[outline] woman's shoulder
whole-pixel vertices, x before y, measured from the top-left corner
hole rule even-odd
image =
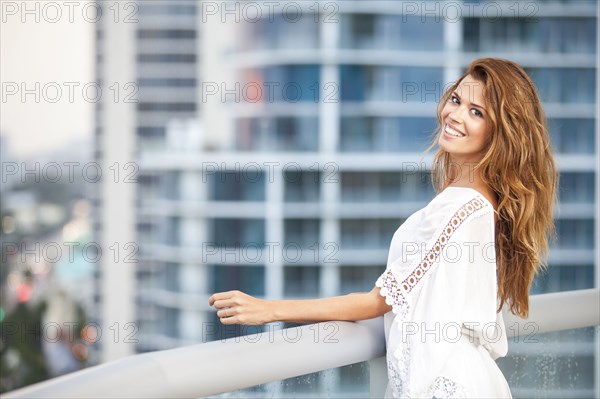
[[[496,217],[496,202],[492,195],[484,191],[472,187],[456,186],[448,186],[433,198],[429,205],[430,212],[443,214],[446,213],[454,213],[462,219],[468,217],[468,215],[478,212],[493,212]]]

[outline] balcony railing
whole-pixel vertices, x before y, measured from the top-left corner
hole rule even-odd
[[[3,398],[194,398],[208,396],[365,361],[371,361],[371,396],[380,398],[387,379],[383,357],[385,353],[385,342],[382,319],[378,318],[359,322],[330,322],[262,333],[168,350],[136,355],[96,366],[8,393]],[[535,323],[539,333],[600,325],[600,289],[591,289],[531,296],[530,307],[530,317],[525,321],[505,312],[505,322],[509,336],[525,334],[527,329],[514,328],[515,324]],[[332,327],[336,329],[334,334],[326,334]]]

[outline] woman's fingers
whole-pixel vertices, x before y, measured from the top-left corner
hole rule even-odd
[[[212,305],[216,302],[214,301],[229,299],[235,295],[239,293],[239,291],[229,291],[225,292],[222,292],[216,293],[210,296],[209,299],[209,306],[214,306]]]
[[[231,299],[225,299],[223,300],[219,300],[215,301],[213,305],[216,309],[220,309],[227,308],[231,307],[235,305],[235,301]]]
[[[231,317],[237,314],[237,309],[227,307],[229,308],[222,309],[218,311],[217,312],[217,316],[222,319]]]
[[[208,301],[210,306],[214,306],[217,310],[217,315],[223,324],[263,324],[269,321],[269,316],[267,313],[267,302],[253,297],[240,291],[235,290],[226,292],[216,293],[211,296]]]
[[[241,324],[243,324],[239,321],[238,316],[233,316],[231,317],[221,318],[220,320],[222,324],[226,325]]]

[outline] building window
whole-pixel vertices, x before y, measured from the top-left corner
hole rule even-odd
[[[209,175],[209,180],[213,188],[211,191],[213,200],[220,201],[264,201],[265,197],[265,181],[264,172],[256,168],[246,168],[242,171],[237,171],[233,170],[227,171],[220,171]]]
[[[438,103],[444,88],[443,73],[443,68],[433,67],[412,67],[353,65],[342,65],[340,69],[341,97],[342,102],[362,101],[393,101],[405,103],[423,103],[427,102]]]
[[[595,240],[594,239],[594,219],[558,219],[555,225],[558,237],[557,248],[562,249],[593,249]]]
[[[316,266],[284,266],[284,289],[286,297],[297,297],[301,298],[310,297],[316,297],[319,295],[320,273],[320,267]]]
[[[213,236],[215,246],[222,247],[235,247],[256,246],[263,247],[265,244],[265,223],[264,219],[244,219],[222,218],[217,218],[212,220]]]
[[[594,119],[573,119],[569,118],[559,119],[548,119],[548,128],[553,146],[557,152],[567,154],[593,154],[595,146]]]
[[[291,21],[281,14],[277,13],[273,13],[267,18],[263,18],[257,21],[242,21],[242,31],[245,33],[240,37],[239,46],[242,51],[270,49],[318,49],[320,24],[314,22],[314,17],[312,13],[308,14],[305,12],[301,18]]]
[[[562,103],[586,103],[593,104],[595,101],[595,90],[596,70],[592,68],[526,68],[527,72],[535,82],[538,89],[541,102]]]
[[[240,88],[237,97],[241,100],[256,103],[288,103],[309,102],[318,103],[320,94],[320,65],[276,65],[274,66],[268,66],[261,69],[250,69],[243,71],[243,82],[246,82]]]
[[[159,334],[172,338],[179,338],[180,334],[179,328],[180,312],[179,308],[162,308],[160,320],[162,321],[159,325]]]
[[[433,195],[433,189],[431,185],[429,173],[418,170],[418,165],[415,165],[415,172],[343,172],[341,180],[342,182],[341,195],[342,202],[386,202],[409,201],[415,202],[428,201]]]
[[[321,173],[313,171],[299,170],[293,170],[290,168],[284,171],[284,198],[285,202],[318,202],[320,194],[320,179],[322,178]]]
[[[341,219],[341,245],[343,249],[384,249],[388,248],[393,235],[403,221],[398,219]]]
[[[242,118],[237,121],[238,140],[236,140],[236,146],[238,150],[247,151],[317,151],[318,147],[318,117],[278,117],[276,118]]]
[[[595,176],[594,172],[561,172],[559,182],[559,197],[561,203],[581,203],[592,204],[594,203],[595,189]]]
[[[178,246],[180,243],[180,218],[176,217],[167,217],[163,219],[165,221],[159,227],[162,233],[162,238],[161,242],[165,243],[171,246]]]
[[[180,267],[178,263],[165,262],[160,278],[161,282],[161,288],[173,292],[180,292],[179,273]]]
[[[192,78],[138,78],[138,84],[140,88],[145,87],[195,87],[197,83],[196,79]]]
[[[196,30],[176,29],[139,29],[137,32],[137,37],[140,39],[196,39]]]
[[[138,54],[137,57],[138,62],[145,63],[196,63],[196,54]]]
[[[157,126],[138,126],[137,129],[137,134],[142,140],[146,138],[164,138],[165,136],[165,127]]]
[[[594,267],[592,263],[588,265],[550,265],[548,270],[544,271],[536,277],[530,291],[530,295],[552,292],[566,291],[584,289],[594,288]]]
[[[137,106],[138,111],[155,111],[178,112],[192,112],[196,110],[196,103],[153,103],[139,102]]]
[[[319,219],[285,219],[284,224],[285,243],[284,246],[289,246],[293,249],[298,247],[307,248],[319,246]]]
[[[139,8],[139,15],[144,16],[159,15],[157,16],[174,15],[196,15],[197,11],[196,3],[191,2],[163,2],[155,1],[149,2],[141,2],[137,3]]]
[[[381,118],[357,116],[341,116],[341,138],[339,144],[341,152],[362,152],[366,151],[383,152],[423,152],[429,145],[434,135],[437,124],[434,118],[411,117],[389,118]]]
[[[513,52],[567,53],[594,53],[596,45],[596,19],[587,17],[536,17],[535,20],[524,18],[464,18],[464,50],[474,52],[502,51]]]
[[[340,268],[341,278],[341,290],[342,294],[357,292],[369,292],[375,286],[375,282],[380,275],[385,271],[385,266],[343,266]]]
[[[439,40],[443,35],[443,22],[441,18],[432,16],[394,15],[354,14],[346,14],[341,17],[341,48],[364,49],[422,51],[443,51],[443,40]]]
[[[222,266],[212,266],[212,288],[214,292],[220,292],[234,290],[240,290],[250,295],[261,296],[265,296],[265,270],[264,266],[246,266],[224,265]]]

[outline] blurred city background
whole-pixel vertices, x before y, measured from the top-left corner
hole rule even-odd
[[[123,356],[184,346],[244,334],[240,328],[222,328],[206,299],[214,292],[235,289],[263,298],[312,298],[370,290],[385,266],[391,235],[408,216],[425,205],[434,195],[428,171],[431,154],[423,154],[436,130],[435,107],[445,85],[455,80],[472,59],[482,56],[504,57],[520,63],[536,82],[548,118],[551,137],[560,170],[560,204],[556,217],[558,240],[551,248],[548,270],[536,279],[531,294],[598,287],[598,9],[595,1],[284,1],[260,2],[166,1],[2,1],[1,36],[1,228],[0,391],[4,392]],[[590,398],[599,396],[597,327],[526,336],[509,341],[509,356],[498,361],[516,397]],[[360,397],[369,394],[368,366],[357,364],[249,389],[247,395],[317,396]]]

